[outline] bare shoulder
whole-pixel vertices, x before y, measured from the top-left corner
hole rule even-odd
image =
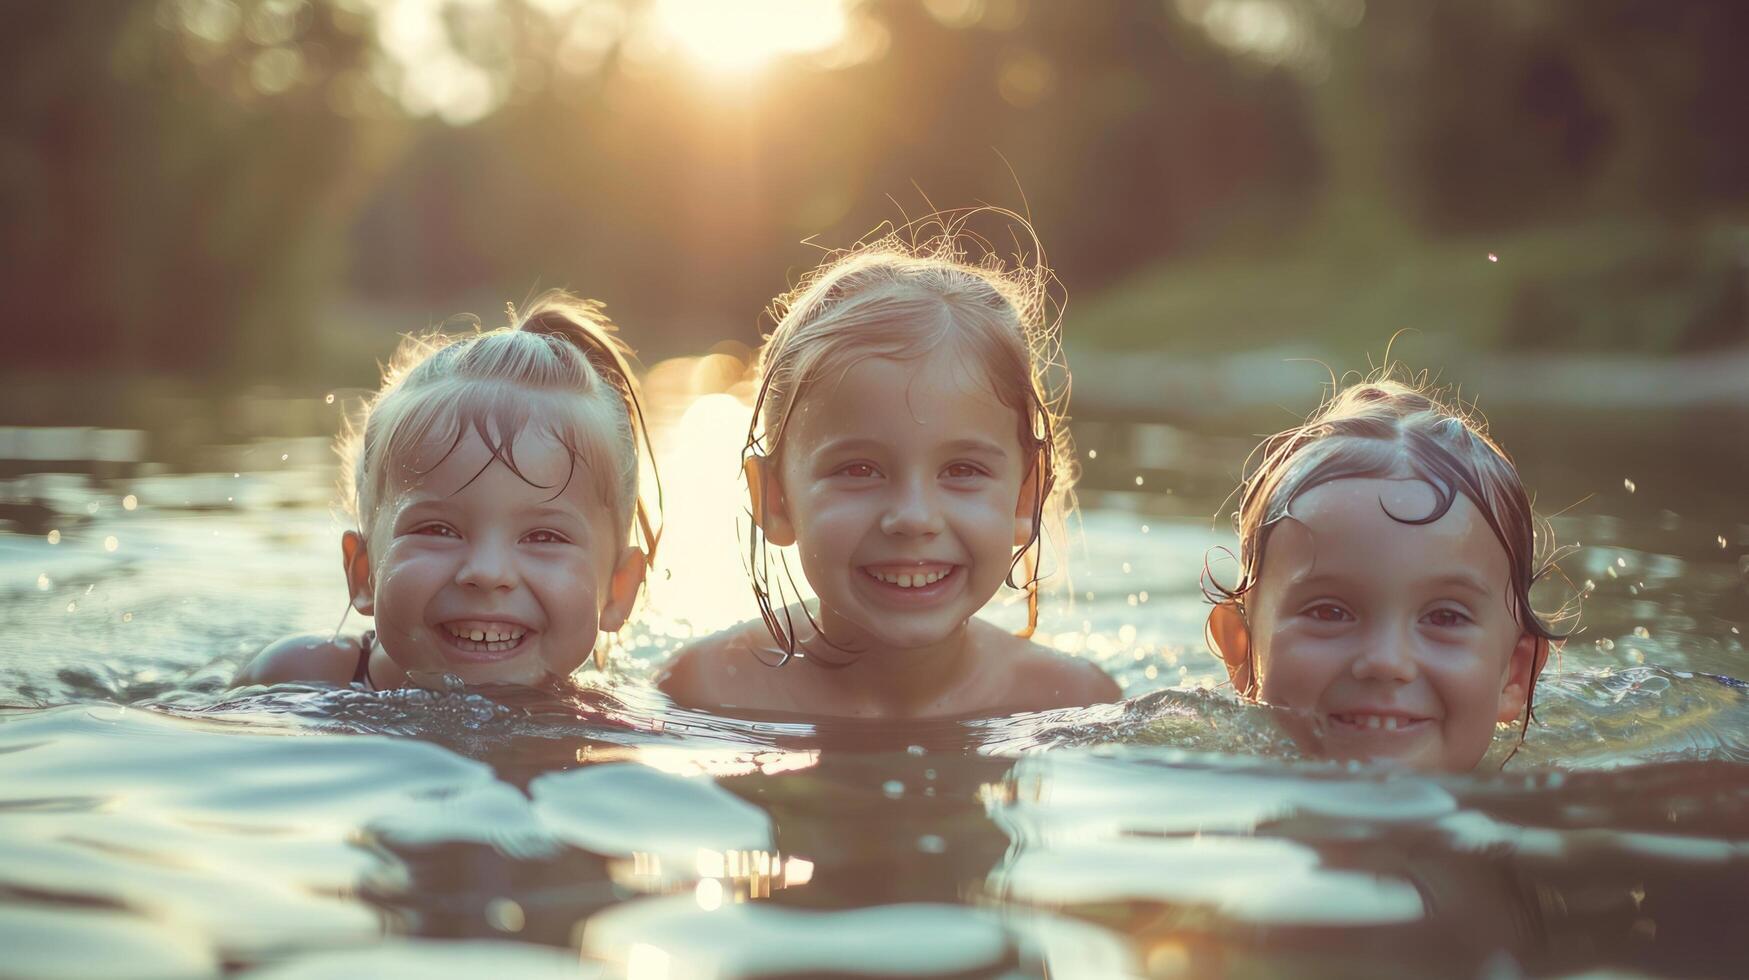
[[[338,638],[324,634],[301,634],[282,639],[266,647],[240,670],[233,682],[233,686],[262,685],[290,682],[323,683],[343,685],[351,681],[360,655],[360,643],[354,638]]]
[[[685,706],[716,706],[732,700],[745,685],[739,681],[743,667],[752,662],[749,655],[753,648],[771,642],[762,622],[753,621],[735,626],[689,645],[678,652],[656,679],[658,689],[676,703]]]
[[[1044,710],[1114,702],[1121,699],[1121,690],[1108,674],[1089,661],[1064,655],[1012,634],[1003,634],[997,642],[999,646],[995,653],[1002,659],[1013,682],[1015,700],[1029,710]]]

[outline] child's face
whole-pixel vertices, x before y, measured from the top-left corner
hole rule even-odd
[[[1460,493],[1442,518],[1427,525],[1404,524],[1384,512],[1411,519],[1432,512],[1436,501],[1430,486],[1418,480],[1345,479],[1318,486],[1299,497],[1269,538],[1249,610],[1249,642],[1263,702],[1308,711],[1322,730],[1324,750],[1336,758],[1397,760],[1423,768],[1466,771],[1482,759],[1497,724],[1521,714],[1538,641],[1520,626],[1513,611],[1506,552],[1474,504]]]
[[[479,436],[470,431],[447,457],[438,462],[446,446],[429,446],[397,468],[368,539],[368,575],[349,570],[357,609],[373,615],[382,645],[403,670],[452,672],[468,683],[536,683],[550,675],[566,677],[589,657],[600,629],[617,630],[627,616],[643,573],[638,551],[624,546],[606,505],[599,500],[592,480],[551,435],[526,430],[514,445],[514,459],[533,486],[492,456]]]
[[[763,527],[773,544],[797,543],[803,572],[820,599],[824,627],[829,639],[890,649],[915,649],[946,640],[992,597],[1008,573],[1014,547],[1028,536],[1032,514],[1030,468],[1020,448],[1018,411],[1001,403],[983,380],[980,369],[947,349],[912,360],[863,359],[836,380],[809,391],[793,409],[779,449],[778,480],[766,481]]]

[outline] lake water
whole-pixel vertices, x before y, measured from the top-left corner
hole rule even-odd
[[[1583,627],[1539,687],[1540,724],[1504,771],[1505,739],[1477,776],[1435,778],[1303,761],[1267,711],[1235,704],[1202,640],[1197,574],[1210,549],[1230,542],[1213,519],[1255,433],[1284,425],[1287,415],[1184,426],[1083,418],[1074,427],[1086,473],[1063,586],[1044,605],[1040,639],[1108,670],[1127,694],[1120,705],[971,722],[823,725],[721,718],[668,708],[646,682],[675,646],[752,613],[739,562],[734,460],[746,413],[701,359],[655,372],[669,520],[648,604],[610,657],[610,684],[590,670],[564,702],[507,692],[365,692],[297,687],[228,691],[235,667],[271,638],[340,624],[343,602],[327,438],[340,408],[318,397],[166,411],[139,430],[0,429],[0,856],[0,976],[628,975],[633,977],[881,975],[991,977],[1749,975],[1749,694],[1742,632],[1749,620],[1749,423],[1741,413],[1540,415],[1495,420],[1572,554],[1563,568],[1584,599]],[[1012,625],[1022,614],[1012,599],[989,614]]]

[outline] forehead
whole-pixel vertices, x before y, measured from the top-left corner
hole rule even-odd
[[[881,357],[864,357],[839,373],[822,378],[806,392],[793,409],[786,437],[811,445],[844,438],[864,439],[894,446],[982,439],[1018,451],[1019,410],[1003,404],[992,389],[984,368],[970,357],[946,345],[916,358],[896,359]]]
[[[1416,479],[1340,479],[1314,487],[1297,497],[1271,534],[1263,558],[1263,576],[1279,580],[1326,572],[1387,582],[1411,582],[1449,574],[1467,573],[1503,588],[1510,577],[1505,550],[1475,504],[1465,495],[1457,494],[1445,514],[1426,524],[1407,523],[1434,513],[1438,500],[1430,484]]]
[[[524,429],[506,446],[500,446],[496,454],[476,429],[469,425],[458,434],[431,435],[390,464],[390,486],[397,497],[424,499],[471,499],[515,505],[545,501],[581,506],[594,500],[593,484],[582,460],[575,457],[553,432],[533,426]]]

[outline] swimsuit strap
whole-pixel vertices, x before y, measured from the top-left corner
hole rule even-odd
[[[352,679],[353,684],[362,684],[366,690],[374,690],[369,673],[369,661],[374,646],[375,636],[375,630],[367,630],[361,638],[361,652]]]

